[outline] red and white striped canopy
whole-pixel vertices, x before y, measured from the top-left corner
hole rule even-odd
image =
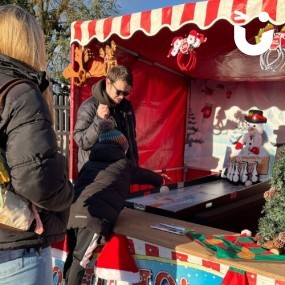
[[[71,43],[76,42],[83,46],[87,45],[94,37],[101,42],[108,40],[112,35],[116,35],[122,39],[129,39],[136,31],[141,31],[147,35],[152,36],[158,33],[162,28],[167,27],[172,31],[177,31],[186,24],[193,23],[203,30],[210,28],[217,21],[223,19],[233,24],[247,24],[253,19],[258,17],[261,12],[267,12],[270,18],[270,22],[276,25],[282,25],[285,21],[285,0],[210,0],[202,2],[189,3],[147,11],[110,18],[98,20],[84,21],[77,21],[72,23],[71,34]],[[233,18],[235,9],[249,16],[246,21],[237,21]]]
[[[223,81],[248,81],[283,80],[285,73],[285,67],[275,72],[260,69],[259,56],[247,56],[238,49],[234,40],[234,25],[238,24],[246,28],[246,38],[251,44],[255,44],[255,39],[260,29],[265,27],[267,23],[259,21],[260,12],[267,12],[271,23],[275,25],[276,30],[280,30],[285,22],[285,0],[209,0],[207,1],[184,4],[110,18],[87,21],[77,21],[72,24],[71,31],[71,43],[94,48],[114,40],[119,50],[128,52],[136,57],[152,64],[155,63],[190,77],[212,79]],[[190,71],[181,71],[174,56],[168,57],[172,41],[177,37],[186,37],[192,29],[204,35],[207,39],[197,50],[197,63],[195,69]],[[236,11],[247,15],[247,20],[236,20]],[[118,62],[124,63],[127,59],[126,55],[117,53]]]

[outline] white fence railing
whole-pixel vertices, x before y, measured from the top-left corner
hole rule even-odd
[[[55,124],[54,124],[58,142],[59,151],[68,158],[69,156],[69,145],[70,123],[70,107],[69,96],[63,95],[53,95],[53,99],[55,110]]]

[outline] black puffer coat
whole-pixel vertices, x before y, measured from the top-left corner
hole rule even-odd
[[[51,116],[47,105],[40,92],[48,86],[48,82],[42,74],[37,73],[21,63],[13,59],[0,54],[0,86],[13,78],[21,78],[30,79],[36,83],[39,87],[34,86],[34,84],[22,83],[12,88],[7,95],[4,108],[1,115],[0,130],[0,143],[2,148],[6,149],[7,162],[11,170],[11,181],[15,192],[26,198],[40,208],[39,212],[44,228],[43,234],[39,235],[34,232],[35,224],[33,224],[28,232],[14,232],[0,229],[0,254],[2,250],[51,245],[52,242],[58,241],[64,238],[66,228],[68,220],[70,206],[73,199],[73,192],[72,187],[68,180],[65,161],[64,157],[58,153],[56,136],[52,124]]]
[[[79,177],[75,185],[75,201],[71,208],[70,218],[68,227],[77,228],[82,228],[86,227],[91,230],[99,233],[98,225],[97,221],[92,218],[95,217],[108,220],[114,226],[123,207],[128,194],[131,184],[150,184],[158,188],[163,182],[161,175],[150,170],[135,166],[130,160],[126,159],[122,146],[116,142],[112,141],[103,141],[97,143],[93,148],[90,155],[90,160],[84,165],[79,174]]]
[[[101,80],[92,87],[92,96],[83,102],[80,107],[77,114],[77,120],[74,129],[73,137],[79,148],[78,153],[78,170],[79,172],[84,163],[88,161],[90,150],[94,144],[98,142],[98,127],[99,123],[102,119],[97,115],[97,110],[99,103],[108,105],[110,112],[110,116],[113,117],[116,123],[116,128],[126,136],[129,144],[129,149],[126,157],[133,161],[134,165],[138,163],[138,150],[136,140],[136,122],[133,108],[130,102],[124,98],[119,105],[116,105],[108,95],[105,90],[105,80]]]

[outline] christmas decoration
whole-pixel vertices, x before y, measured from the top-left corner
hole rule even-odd
[[[205,88],[200,91],[203,92],[207,95],[212,95],[213,93],[213,89],[212,89],[207,86],[205,86]]]
[[[280,32],[274,32],[273,39],[272,43],[270,47],[267,51],[260,55],[260,66],[262,70],[269,70],[273,71],[280,70],[284,67],[285,63],[285,26],[283,26]],[[260,29],[258,34],[255,38],[257,45],[261,40],[262,34],[267,31],[270,30],[275,29],[273,25],[269,23],[268,23],[266,27],[264,29]]]
[[[277,255],[268,249],[257,244],[256,243],[255,238],[248,236],[248,232],[238,235],[237,234],[231,235],[207,235],[194,232],[187,232],[186,235],[190,240],[197,242],[213,253],[214,253],[217,258],[222,259],[232,260],[255,261],[260,261],[285,262],[285,255]],[[280,238],[280,245],[282,242]],[[235,284],[234,282],[229,284]]]
[[[272,188],[269,189],[269,190],[264,193],[264,198],[267,202],[268,201],[273,198],[277,193],[278,195],[278,191],[276,189]]]
[[[265,192],[264,196],[266,201],[262,211],[263,216],[259,219],[258,224],[258,228],[257,232],[256,237],[257,242],[264,247],[274,250],[274,252],[279,253],[283,253],[285,249],[285,218],[284,214],[285,210],[285,148],[283,145],[279,151],[281,156],[275,161],[273,168],[272,175],[270,182],[272,188],[266,192]]]
[[[249,187],[255,183],[259,182],[260,175],[267,173],[269,156],[262,146],[262,142],[263,124],[267,122],[267,118],[263,116],[263,112],[259,110],[249,110],[248,115],[243,116],[246,122],[246,132],[241,135],[243,129],[242,125],[238,126],[238,129],[234,130],[233,134],[230,138],[231,143],[236,143],[233,149],[226,167],[223,170],[221,176],[227,179],[234,184],[242,183],[247,187]]]
[[[216,88],[223,89],[225,88],[225,85],[220,83],[219,82],[216,86]]]
[[[182,37],[177,37],[173,38],[171,45],[172,46],[168,53],[167,57],[174,56],[178,55],[177,56],[177,63],[179,67],[182,71],[190,71],[194,69],[196,65],[197,59],[196,51],[194,49],[199,47],[202,43],[206,42],[207,38],[203,34],[199,33],[195,30],[191,30],[188,36],[184,38]]]
[[[94,56],[92,52],[91,52],[89,48],[85,48],[80,46],[75,48],[74,53],[75,53],[74,60],[78,64],[79,68],[75,70],[72,64],[68,65],[63,71],[63,76],[67,79],[72,77],[75,79],[73,83],[77,86],[83,86],[87,79],[91,77],[100,77],[105,76],[110,68],[117,65],[117,61],[115,56],[116,46],[115,42],[111,40],[111,44],[105,46],[105,49],[101,48],[99,51],[99,55],[103,60],[103,62],[101,61],[94,60]]]
[[[124,281],[130,283],[138,283],[140,280],[140,275],[134,259],[130,252],[128,239],[123,235],[118,234],[114,234],[109,241],[107,241],[97,259],[95,263],[94,272],[97,278],[107,280],[120,281]]]
[[[204,143],[201,132],[200,132],[198,127],[196,123],[196,119],[194,114],[191,108],[189,109],[188,120],[188,124],[186,142],[190,148],[191,147],[192,147],[194,143],[196,143],[200,144]]]
[[[252,232],[250,230],[246,229],[245,229],[241,231],[241,235],[246,235],[244,236],[251,237],[252,236]]]
[[[234,284],[243,285],[249,285],[249,282],[246,273],[246,271],[234,268],[235,267],[229,267],[229,268],[223,280],[221,285],[230,285]]]
[[[212,112],[212,106],[214,106],[210,103],[206,103],[205,105],[201,110],[202,113],[203,111],[203,117],[205,118],[209,118],[211,116]]]
[[[262,138],[261,134],[263,133],[263,123],[267,123],[267,118],[263,117],[263,112],[259,110],[250,110],[248,115],[244,117],[247,122],[247,131],[244,136],[240,139],[238,143],[236,144],[235,149],[239,151],[238,154],[242,152],[247,155],[252,154],[258,155],[259,154],[259,150],[262,143]]]
[[[115,56],[116,46],[115,42],[113,41],[111,41],[111,45],[107,45],[105,46],[105,50],[102,48],[100,48],[99,52],[100,56],[104,59],[105,71],[105,75],[107,74],[111,67],[112,68],[113,66],[117,66],[117,60]]]
[[[230,99],[232,95],[232,91],[230,90],[228,90],[226,94],[226,98],[229,99]]]

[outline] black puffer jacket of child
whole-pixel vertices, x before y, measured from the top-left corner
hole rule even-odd
[[[164,182],[161,175],[150,170],[136,166],[132,162],[126,158],[123,148],[119,143],[112,141],[103,141],[97,143],[93,148],[90,155],[90,160],[84,164],[79,174],[79,177],[75,185],[75,201],[71,208],[70,218],[68,227],[77,228],[82,228],[86,227],[96,232],[101,230],[95,226],[99,224],[94,222],[93,218],[104,219],[108,221],[114,226],[123,207],[129,192],[131,184],[149,184],[158,187]]]

